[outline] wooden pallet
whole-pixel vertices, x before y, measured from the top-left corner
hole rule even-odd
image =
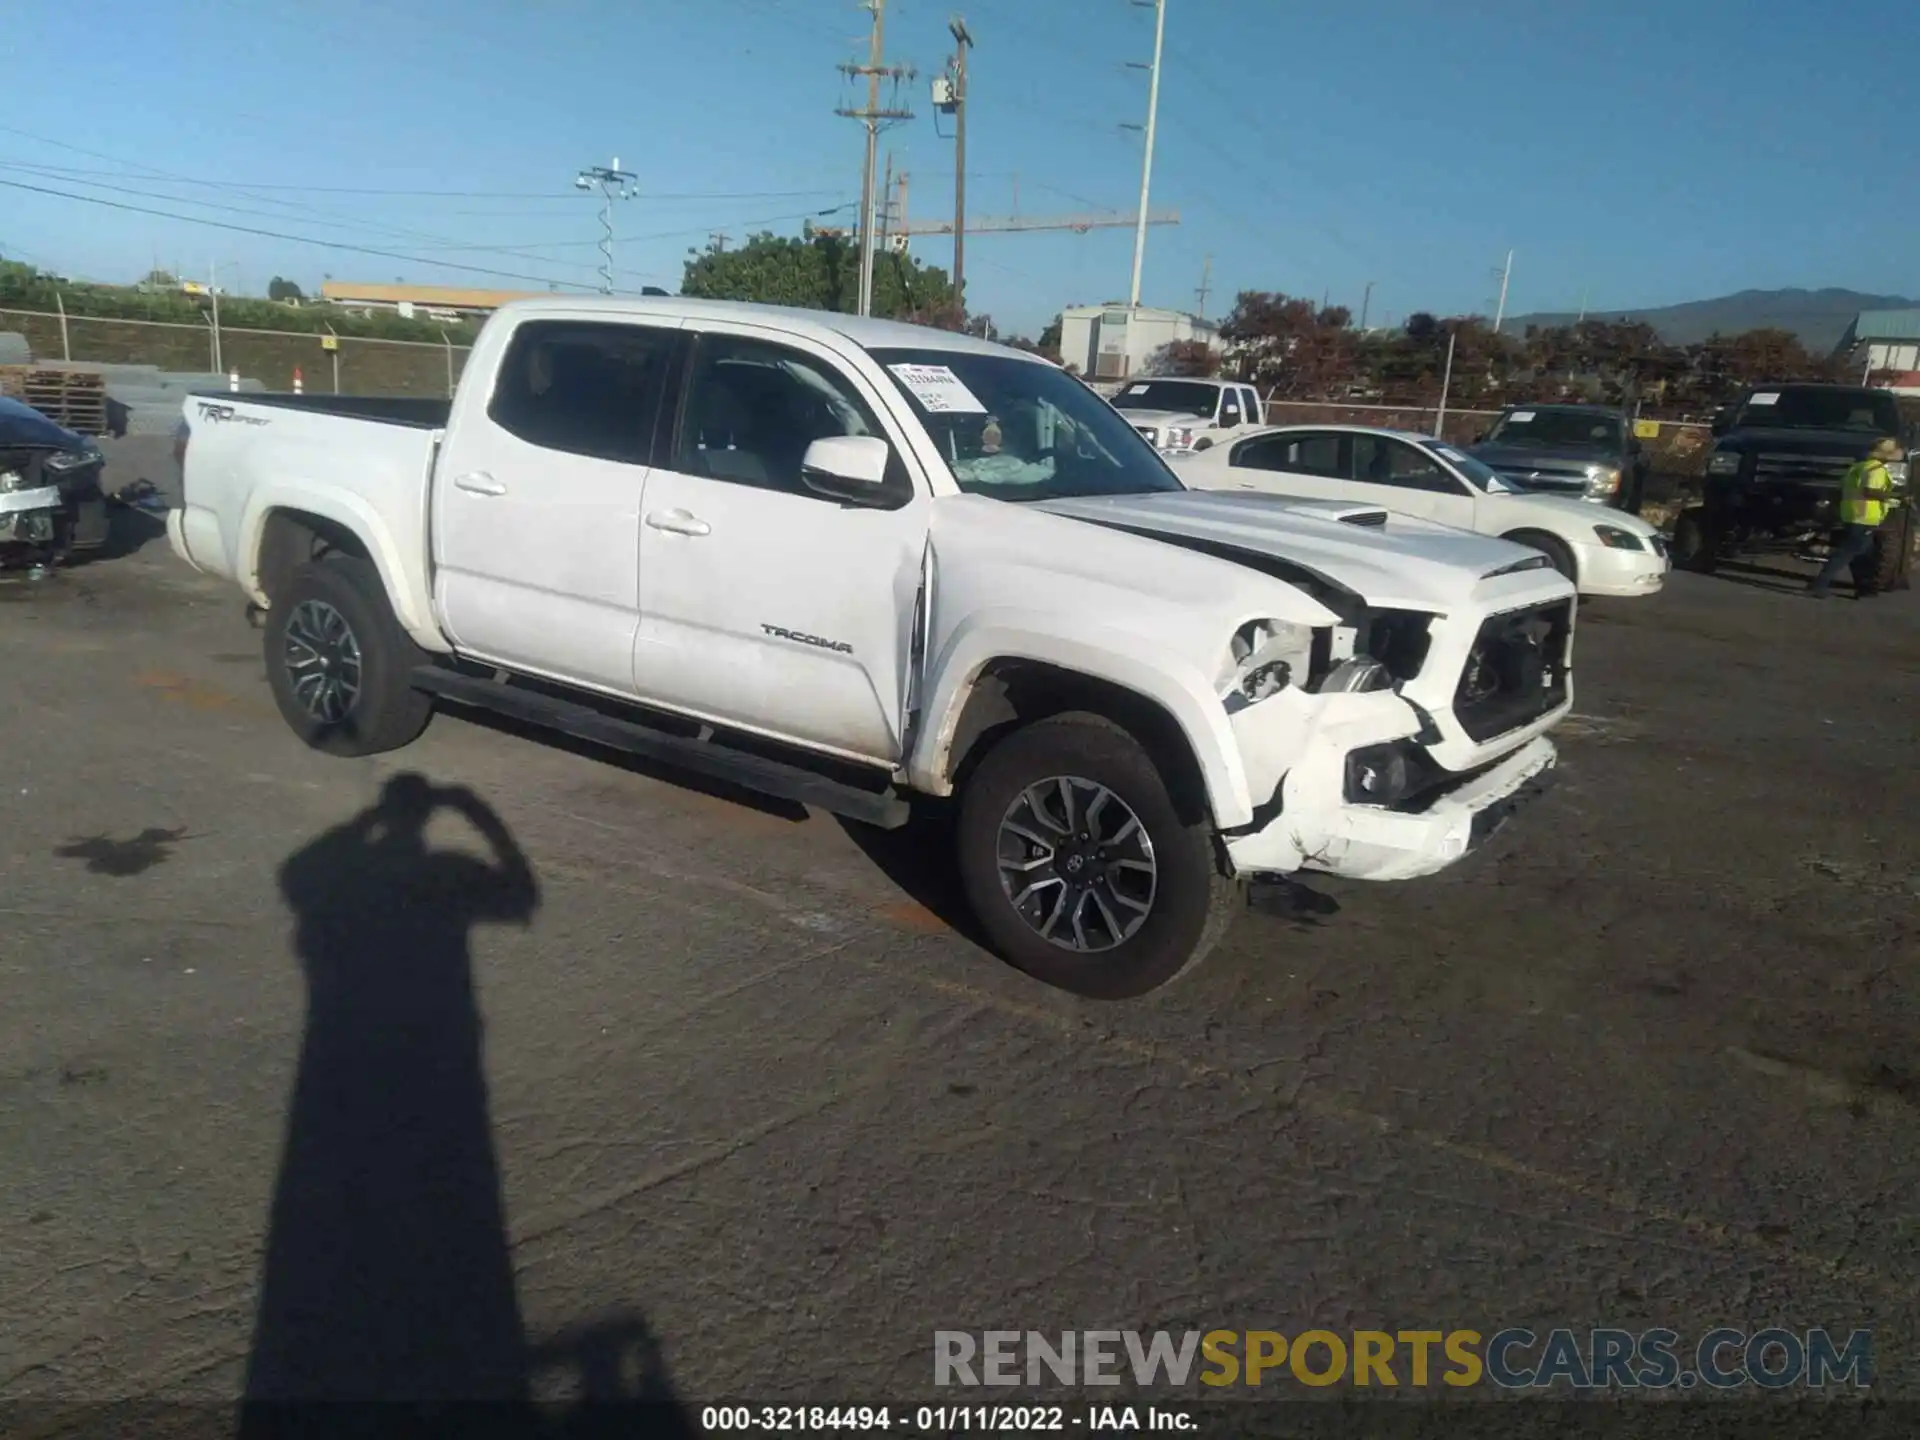
[[[103,433],[106,423],[106,393],[104,376],[98,372],[73,370],[40,366],[0,366],[0,394],[20,400],[66,428],[87,434]]]

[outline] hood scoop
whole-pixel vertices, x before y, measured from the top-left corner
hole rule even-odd
[[[1387,522],[1388,512],[1384,507],[1355,511],[1339,515],[1338,519],[1343,523],[1372,528],[1384,528]]]

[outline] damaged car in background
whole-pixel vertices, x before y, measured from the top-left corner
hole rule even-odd
[[[96,443],[66,429],[40,412],[13,399],[0,397],[0,568],[25,568],[42,573],[75,555],[103,547],[108,537],[107,503],[100,483],[105,460]]]

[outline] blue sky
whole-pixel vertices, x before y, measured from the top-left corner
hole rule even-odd
[[[1373,318],[1491,310],[1502,255],[1517,251],[1508,310],[1635,307],[1792,284],[1920,293],[1920,197],[1910,136],[1910,56],[1920,49],[1920,8],[1901,0],[1823,6],[1782,0],[1384,0],[1340,6],[1264,0],[1169,0],[1153,204],[1178,208],[1182,224],[1150,230],[1142,300],[1191,309],[1210,255],[1213,315],[1241,288],[1275,289],[1358,306],[1371,279]],[[64,65],[69,103],[11,108],[0,136],[0,253],[89,279],[130,280],[158,261],[259,293],[269,276],[513,285],[595,281],[596,204],[570,185],[578,168],[619,157],[643,193],[617,208],[619,285],[677,284],[685,252],[712,231],[797,230],[802,215],[858,199],[860,127],[832,112],[850,93],[834,66],[864,48],[866,14],[851,0],[304,0],[71,0],[15,7],[0,42],[15,75]],[[953,144],[937,132],[925,86],[951,49],[947,17],[963,12],[973,32],[968,205],[974,215],[1132,209],[1142,142],[1119,123],[1144,119],[1152,10],[1121,0],[889,0],[887,59],[921,69],[907,100],[918,116],[882,136],[910,183],[911,216],[951,213]],[[969,302],[1007,328],[1035,332],[1060,305],[1125,297],[1133,235],[1117,230],[969,237]],[[13,188],[21,184],[301,238],[270,238]],[[916,253],[945,267],[951,240],[925,238]]]

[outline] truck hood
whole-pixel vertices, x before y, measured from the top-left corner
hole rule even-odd
[[[65,428],[41,412],[11,398],[0,397],[0,447],[18,449],[27,448],[79,453],[87,450],[89,442],[82,436]]]
[[[1490,589],[1533,590],[1543,583],[1535,552],[1514,544],[1404,516],[1391,516],[1381,507],[1238,492],[1187,491],[1037,502],[1035,508],[1169,543],[1285,576],[1289,566],[1362,597],[1370,606],[1444,613],[1467,601],[1485,598]]]
[[[1813,430],[1801,428],[1746,428],[1717,437],[1715,449],[1741,451],[1763,450],[1771,453],[1840,456],[1863,460],[1883,437],[1878,434],[1855,430]]]
[[[1583,475],[1588,465],[1625,465],[1624,457],[1603,447],[1593,446],[1557,446],[1492,443],[1467,447],[1467,452],[1506,477],[1513,471],[1523,475],[1536,470],[1544,477]]]

